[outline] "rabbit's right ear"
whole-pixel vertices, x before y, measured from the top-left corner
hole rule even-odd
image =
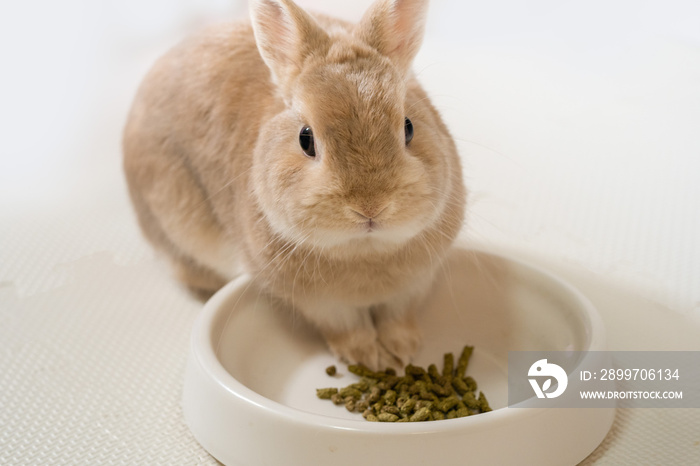
[[[327,35],[311,16],[290,0],[251,0],[250,5],[250,13],[257,46],[264,61],[271,71],[274,81],[287,97],[288,85],[299,73],[305,59],[310,55],[316,52],[325,53],[329,45],[329,39]]]
[[[423,38],[428,8],[428,0],[377,0],[364,15],[358,27],[359,34],[367,43],[392,60],[405,75],[410,68],[412,62],[420,47]]]

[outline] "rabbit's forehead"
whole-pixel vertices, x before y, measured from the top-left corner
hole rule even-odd
[[[349,117],[358,118],[381,115],[391,120],[403,121],[403,113],[405,94],[405,85],[399,75],[390,67],[364,64],[360,61],[355,63],[330,64],[303,76],[299,81],[299,94],[303,103],[302,113],[314,115],[321,120],[328,123]]]
[[[360,67],[356,67],[345,69],[338,67],[333,74],[333,78],[346,81],[351,89],[357,92],[358,100],[369,103],[379,99],[384,99],[391,96],[395,89],[396,83],[394,78],[390,73],[364,69]]]

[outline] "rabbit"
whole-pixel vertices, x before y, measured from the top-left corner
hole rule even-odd
[[[355,24],[307,12],[290,0],[256,0],[250,4],[250,22],[215,25],[178,44],[155,63],[137,91],[123,133],[123,163],[130,196],[142,231],[154,248],[172,261],[176,277],[192,290],[208,296],[243,272],[268,296],[306,319],[318,331],[336,358],[377,370],[409,363],[423,342],[416,316],[448,251],[463,226],[467,194],[458,153],[451,135],[411,70],[411,64],[422,43],[428,0],[377,0]]]

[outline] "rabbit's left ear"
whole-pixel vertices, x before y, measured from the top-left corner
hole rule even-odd
[[[250,14],[256,42],[261,56],[271,71],[275,83],[284,90],[289,82],[299,73],[306,58],[317,50],[324,51],[328,46],[329,39],[327,35],[311,16],[290,0],[255,0],[250,2]]]
[[[420,48],[424,33],[428,4],[428,0],[380,0],[373,4],[363,17],[358,27],[358,34],[361,39],[392,60],[397,67],[406,75],[415,56]]]

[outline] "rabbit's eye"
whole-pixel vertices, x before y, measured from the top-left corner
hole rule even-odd
[[[307,156],[311,157],[315,157],[315,147],[313,134],[312,129],[308,126],[304,126],[301,130],[299,136],[299,142],[302,149]]]
[[[414,131],[413,126],[411,120],[407,117],[405,117],[405,127],[404,125],[405,133],[405,141],[406,145],[408,145],[412,139],[414,134]]]

